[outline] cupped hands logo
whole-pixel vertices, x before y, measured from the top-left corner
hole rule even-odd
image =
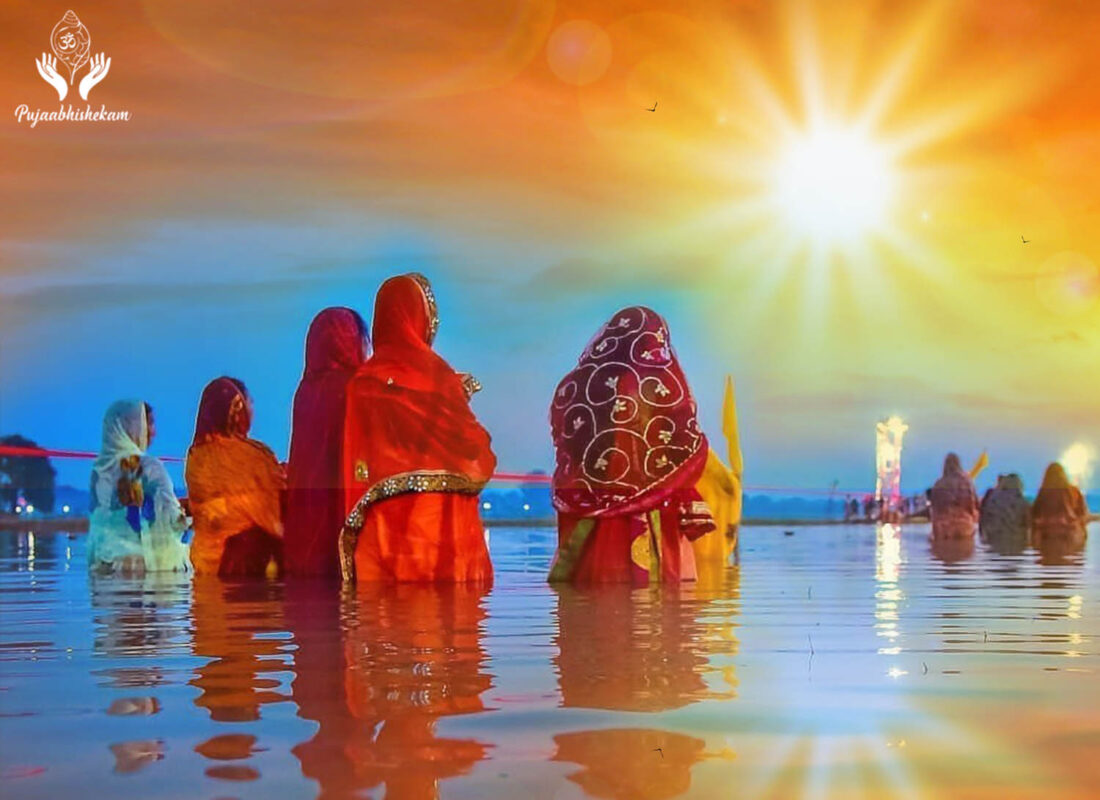
[[[64,101],[71,85],[76,83],[77,74],[88,64],[88,70],[79,81],[78,90],[81,98],[87,101],[90,91],[106,77],[111,65],[111,59],[103,53],[91,56],[91,37],[89,31],[73,11],[69,10],[53,28],[50,35],[50,43],[53,55],[43,52],[40,59],[35,61],[40,76],[58,92],[59,101]],[[59,70],[59,61],[69,74],[67,79]]]

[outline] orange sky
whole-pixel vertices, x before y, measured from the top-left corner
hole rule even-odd
[[[1100,364],[1100,47],[1100,13],[1092,2],[559,2],[148,2],[72,5],[113,67],[89,102],[132,112],[128,123],[17,123],[14,107],[54,108],[57,98],[33,67],[66,3],[9,3],[0,8],[0,95],[4,100],[0,276],[2,280],[0,427],[62,445],[95,444],[99,415],[115,394],[151,394],[166,411],[162,451],[185,448],[199,388],[217,371],[236,370],[257,393],[257,432],[285,450],[287,405],[300,367],[300,338],[318,304],[344,301],[369,313],[372,290],[387,272],[421,267],[441,285],[444,355],[486,380],[479,404],[506,467],[548,464],[549,438],[530,434],[543,423],[548,392],[604,317],[620,305],[642,301],[666,313],[713,433],[723,373],[738,378],[748,463],[760,482],[865,484],[874,419],[895,411],[909,418],[918,478],[930,479],[945,449],[993,447],[993,469],[1017,469],[1032,477],[1074,439],[1100,441],[1095,372]],[[872,116],[874,136],[896,148],[897,181],[886,226],[852,247],[815,258],[799,235],[759,207],[783,129],[806,125],[815,103],[833,120]],[[171,363],[140,345],[152,330],[172,350]],[[274,345],[287,354],[274,374],[255,365]],[[57,391],[74,382],[84,390],[86,409]]]

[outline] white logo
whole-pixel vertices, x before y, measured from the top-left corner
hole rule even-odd
[[[96,122],[128,121],[131,116],[128,110],[108,109],[104,104],[97,110],[88,105],[82,108],[62,104],[70,94],[70,86],[76,86],[80,97],[86,101],[91,90],[106,78],[111,66],[111,59],[102,52],[92,56],[90,31],[70,9],[53,28],[50,34],[50,44],[52,55],[44,52],[34,61],[40,77],[55,89],[58,95],[59,107],[56,111],[30,108],[26,103],[14,109],[17,122],[29,122],[32,128],[42,121],[55,122],[61,121]],[[87,70],[82,77],[78,75],[87,65]]]
[[[63,101],[67,96],[70,84],[75,83],[77,73],[90,62],[89,70],[80,80],[78,88],[81,98],[87,100],[89,92],[107,76],[112,60],[101,53],[90,58],[91,40],[89,30],[70,9],[54,27],[50,36],[50,44],[54,55],[43,54],[35,63],[41,77],[58,92],[59,101]],[[68,68],[68,81],[58,72],[58,60]]]

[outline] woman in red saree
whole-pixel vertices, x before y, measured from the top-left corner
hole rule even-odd
[[[206,386],[201,398],[194,440],[187,454],[185,473],[194,523],[191,557],[196,574],[217,574],[223,576],[262,576],[280,567],[282,559],[282,505],[285,483],[283,469],[270,449],[248,436],[252,419],[252,403],[243,382],[222,376]]]
[[[345,425],[344,468],[348,515],[339,541],[344,579],[365,582],[491,582],[492,570],[476,497],[490,478],[496,464],[489,435],[470,410],[469,397],[478,387],[472,377],[455,372],[431,347],[438,324],[435,299],[427,279],[415,273],[387,279],[377,293],[372,330],[374,353],[348,384]]]
[[[698,426],[695,401],[670,343],[667,323],[648,307],[629,307],[615,314],[584,350],[576,368],[559,383],[549,412],[557,460],[552,489],[559,525],[559,547],[549,578],[552,582],[567,581],[577,584],[694,580],[696,567],[690,542],[714,528],[712,517],[695,486],[706,464],[709,444]]]
[[[1089,518],[1089,511],[1081,490],[1072,484],[1061,464],[1054,462],[1049,465],[1045,473],[1041,487],[1032,506],[1032,518],[1033,538],[1038,545],[1044,537],[1071,536],[1079,536],[1083,539]]]
[[[288,574],[334,578],[340,575],[338,542],[345,515],[342,474],[343,462],[344,414],[348,381],[367,358],[369,346],[364,322],[358,313],[348,308],[335,307],[322,310],[311,323],[306,339],[304,373],[294,398],[292,432],[288,465],[288,500],[285,523],[285,567]]]

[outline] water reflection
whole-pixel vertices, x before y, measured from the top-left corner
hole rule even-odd
[[[658,711],[678,708],[700,700],[734,697],[736,684],[731,665],[723,673],[723,688],[711,688],[706,679],[707,674],[720,669],[712,664],[711,655],[736,653],[737,645],[728,616],[736,607],[725,602],[718,608],[728,610],[713,621],[704,615],[711,603],[706,594],[697,595],[694,587],[671,585],[652,589],[636,589],[626,586],[580,587],[558,586],[556,659],[562,706],[630,711]]]
[[[691,788],[691,770],[704,756],[705,741],[691,736],[661,730],[632,728],[628,729],[607,729],[561,734],[554,737],[556,748],[552,760],[578,764],[582,768],[568,774],[567,778],[582,788],[588,796],[618,800],[660,800],[679,796]]]
[[[683,708],[703,700],[727,700],[736,697],[737,681],[731,657],[738,651],[735,618],[739,611],[740,567],[730,567],[701,584],[640,589],[612,586],[584,588],[557,587],[557,668],[562,707],[598,709],[621,712],[659,712]],[[687,734],[648,727],[614,727],[564,733],[554,736],[555,752],[551,760],[574,763],[581,768],[566,776],[589,796],[626,800],[635,798],[654,799],[675,797],[690,789],[693,766],[704,758],[705,741]]]
[[[963,536],[959,537],[930,537],[930,550],[933,557],[945,565],[955,565],[968,560],[974,555],[975,549],[974,536]]]
[[[746,530],[745,565],[693,586],[554,590],[543,583],[547,554],[533,545],[554,533],[500,535],[495,546],[505,565],[491,594],[454,587],[367,587],[345,596],[337,585],[240,583],[150,575],[138,580],[86,574],[78,539],[71,573],[59,547],[53,567],[28,569],[29,543],[25,538],[0,558],[0,723],[0,795],[77,796],[93,774],[104,797],[280,796],[336,798],[539,797],[647,798],[745,796],[948,796],[962,784],[969,796],[1015,796],[1023,786],[1043,786],[1047,797],[1088,797],[1100,774],[1096,758],[1096,542],[1050,537],[1018,554],[991,540],[964,558],[927,545],[927,526],[799,528],[792,538],[767,530]]]
[[[319,581],[296,581],[288,584],[286,591],[285,621],[296,645],[292,694],[299,717],[317,723],[317,729],[312,738],[294,745],[292,752],[300,763],[302,775],[319,783],[319,799],[351,797],[358,784],[348,746],[361,726],[348,706],[346,683],[347,668],[345,626],[341,613],[345,603],[338,587]]]
[[[1036,542],[1040,564],[1053,566],[1066,565],[1083,565],[1083,554],[1087,538],[1084,529],[1075,529],[1059,535],[1046,535],[1038,538]]]
[[[111,744],[109,748],[115,758],[114,773],[127,774],[137,772],[154,763],[163,760],[165,756],[164,742],[156,738],[147,740],[137,740]]]
[[[898,586],[904,561],[902,532],[899,526],[886,523],[876,526],[875,555],[875,626],[876,635],[886,640],[878,650],[879,654],[896,655],[902,651],[897,641],[901,635],[899,609],[905,598],[904,591]]]
[[[1006,528],[994,529],[983,528],[980,535],[983,542],[992,552],[1002,556],[1015,556],[1022,555],[1029,546],[1029,531],[1026,527]]]
[[[194,654],[211,659],[203,666],[198,668],[190,684],[201,691],[193,704],[207,711],[211,719],[218,722],[238,722],[260,720],[262,705],[288,700],[287,696],[278,690],[281,682],[275,675],[287,669],[290,656],[280,612],[282,605],[282,585],[263,581],[225,582],[214,576],[196,576],[193,581],[191,620]]]
[[[391,587],[364,585],[344,600],[327,586],[304,584],[288,588],[287,618],[297,646],[293,695],[301,716],[319,723],[314,736],[292,748],[304,775],[319,782],[321,798],[360,796],[367,790],[384,787],[384,797],[417,800],[439,797],[439,782],[466,773],[488,755],[489,745],[473,739],[441,737],[435,728],[442,718],[486,711],[482,696],[493,684],[482,642],[485,617],[485,589],[457,586],[403,585]]]
[[[105,679],[104,685],[113,688],[149,688],[162,686],[169,682],[171,670],[164,665],[165,656],[175,651],[187,652],[188,628],[187,602],[190,598],[190,583],[185,577],[161,573],[151,573],[141,577],[89,574],[93,630],[93,653],[119,663],[92,673]],[[159,710],[159,702],[153,695],[116,699],[107,710],[111,715],[150,715]]]
[[[393,587],[363,585],[357,592],[355,605],[349,617],[346,682],[349,709],[359,724],[347,746],[358,782],[369,789],[385,783],[387,797],[416,799],[438,797],[438,781],[465,773],[486,756],[490,745],[474,740],[438,736],[435,725],[443,717],[485,711],[481,695],[493,685],[482,646],[486,590],[472,587],[404,585]]]

